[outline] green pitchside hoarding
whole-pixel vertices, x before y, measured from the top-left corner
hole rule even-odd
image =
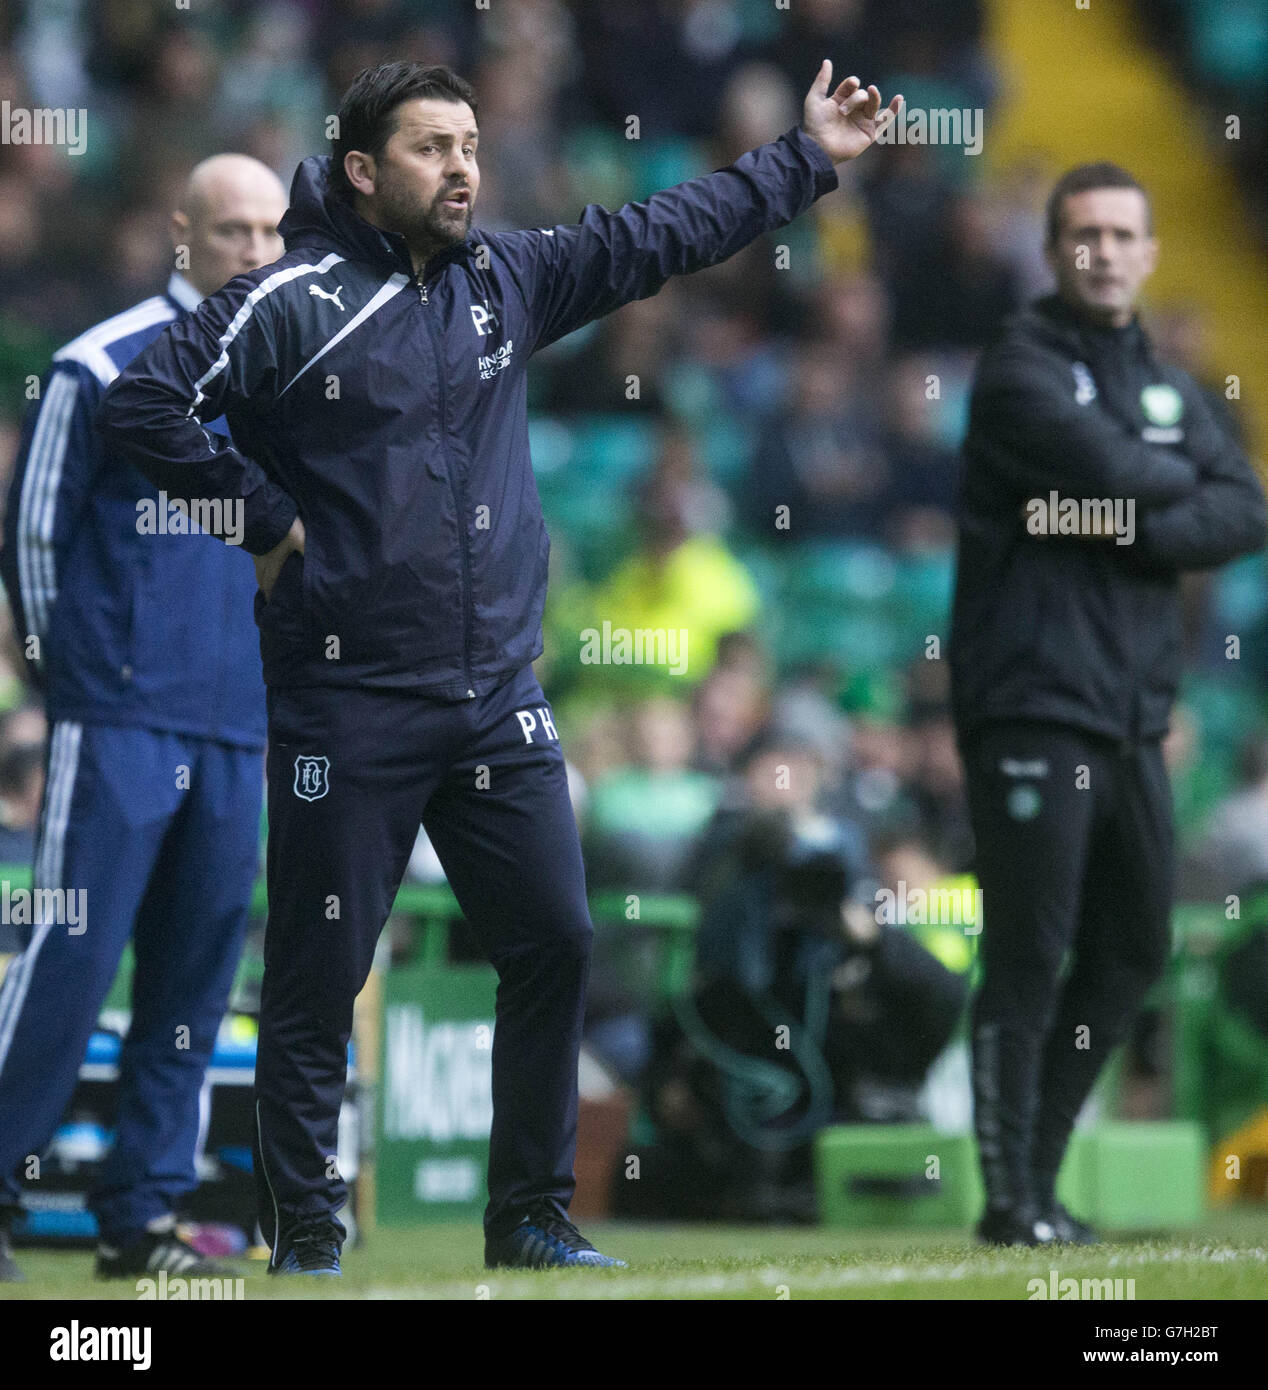
[[[439,969],[425,966],[389,971],[385,978],[376,1160],[376,1216],[380,1224],[398,1226],[480,1217],[487,1199],[486,1177],[492,1112],[491,1067],[496,975],[486,967]]]

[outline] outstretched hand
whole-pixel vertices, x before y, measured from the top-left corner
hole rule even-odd
[[[874,85],[863,90],[859,79],[851,75],[829,95],[832,72],[831,61],[825,59],[806,97],[803,112],[803,129],[822,146],[835,164],[855,158],[870,146],[881,132],[897,115],[903,103],[902,95],[895,96],[885,109],[881,110],[881,95]]]

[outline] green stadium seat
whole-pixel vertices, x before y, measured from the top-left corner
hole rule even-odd
[[[538,414],[530,417],[529,437],[534,473],[541,485],[544,480],[552,480],[563,473],[575,455],[576,445],[575,432],[570,424],[550,416]]]
[[[1268,585],[1264,556],[1257,554],[1239,558],[1218,572],[1214,578],[1211,598],[1212,620],[1220,631],[1231,633],[1247,632],[1268,619]]]
[[[894,591],[896,567],[890,552],[868,542],[852,541],[817,541],[803,544],[798,548],[796,565],[789,569],[789,599],[804,600],[813,597],[839,600],[844,603],[880,603],[890,599]]]
[[[772,635],[776,660],[782,668],[809,662],[828,662],[834,669],[843,672],[882,667],[904,659],[899,629],[888,614],[851,611],[841,605],[835,606],[814,602],[785,607],[782,622]]]
[[[948,552],[918,556],[902,556],[898,560],[895,578],[895,591],[905,632],[918,634],[939,633],[944,635],[948,632],[954,584],[954,554]]]
[[[571,471],[595,483],[601,482],[610,487],[626,487],[652,467],[660,442],[660,430],[656,422],[636,415],[588,415],[577,420]]]
[[[762,599],[763,607],[777,610],[779,596],[785,584],[785,570],[781,553],[774,547],[745,545],[741,539],[734,548],[737,557],[747,570]]]
[[[635,153],[634,196],[636,200],[644,200],[660,190],[669,188],[708,171],[710,164],[705,150],[694,141],[684,137],[669,135],[662,135],[628,143]]]
[[[1190,16],[1193,47],[1196,60],[1206,74],[1220,84],[1247,92],[1258,91],[1268,85],[1268,11],[1260,0],[1195,0]]]

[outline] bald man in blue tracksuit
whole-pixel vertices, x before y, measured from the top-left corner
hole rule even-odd
[[[269,917],[256,1080],[257,1146],[261,1217],[277,1273],[338,1274],[345,1187],[332,1164],[353,1008],[422,819],[460,904],[499,974],[485,1259],[490,1267],[610,1263],[568,1222],[577,1116],[577,1067],[591,939],[583,867],[556,724],[531,664],[540,653],[549,546],[529,456],[525,369],[531,355],[587,322],[656,291],[670,277],[717,263],[805,211],[838,183],[833,163],[867,149],[878,127],[879,94],[849,79],[830,96],[827,64],[807,99],[805,123],[726,168],[612,213],[592,205],[577,224],[500,234],[471,228],[478,134],[474,91],[447,69],[395,62],[361,73],[342,103],[336,154],[301,164],[282,226],[288,253],[273,265],[234,281],[153,344],[106,394],[102,430],[155,484],[185,496],[240,502],[263,590],[257,599],[269,712]],[[224,411],[234,446],[209,444],[198,420]]]
[[[24,1177],[38,1186],[37,1166],[71,1098],[89,1039],[129,938],[135,957],[130,1028],[121,1051],[112,1149],[91,1202],[99,1227],[98,1274],[124,1278],[147,1272],[214,1273],[174,1231],[175,1208],[194,1185],[202,1083],[239,958],[258,861],[266,713],[257,635],[249,614],[256,581],[250,556],[208,534],[188,534],[147,480],[99,438],[93,422],[103,393],[135,356],[228,276],[274,254],[284,194],[272,171],[243,156],[220,156],[195,169],[177,231],[190,248],[190,275],[172,274],[165,291],[90,329],[57,352],[26,420],[7,507],[0,568],[34,678],[44,688],[50,735],[33,879],[35,889],[61,889],[84,911],[30,924],[0,988],[0,1279],[21,1277],[7,1247]],[[227,446],[227,424],[208,416],[207,437]]]

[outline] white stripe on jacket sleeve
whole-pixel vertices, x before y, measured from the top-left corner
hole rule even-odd
[[[19,581],[28,632],[39,637],[42,648],[51,610],[57,596],[57,577],[53,544],[57,517],[57,495],[62,481],[73,413],[78,400],[79,384],[74,374],[58,371],[51,377],[38,413],[22,485],[16,535]]]

